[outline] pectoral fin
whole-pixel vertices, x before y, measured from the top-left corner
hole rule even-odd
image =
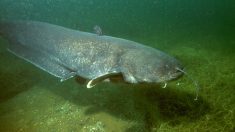
[[[104,81],[105,80],[106,80],[112,77],[113,76],[120,74],[122,73],[115,71],[111,72],[110,72],[99,76],[88,81],[87,86],[86,84],[87,88],[92,88],[93,87],[97,84]]]
[[[96,80],[94,79],[95,80],[90,80],[87,84],[87,88],[91,88],[97,84],[93,82]]]

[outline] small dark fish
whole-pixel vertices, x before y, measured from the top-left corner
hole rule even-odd
[[[100,36],[102,35],[102,30],[100,26],[96,25],[95,25],[93,29],[95,34],[96,34]]]
[[[78,31],[47,23],[32,21],[16,21],[12,22],[0,22],[0,35],[9,40],[8,50],[17,56],[31,63],[49,73],[59,78],[63,81],[73,77],[78,76],[88,80],[87,88],[91,88],[97,83],[106,79],[108,79],[116,75],[121,75],[126,82],[131,83],[140,83],[144,82],[149,83],[164,83],[178,78],[184,74],[183,67],[179,61],[172,57],[161,51],[141,44],[133,41],[128,40],[104,35],[100,36],[102,32],[99,26],[94,27],[96,34]]]

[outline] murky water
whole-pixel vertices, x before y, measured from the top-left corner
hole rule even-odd
[[[194,101],[195,93],[195,88],[191,81],[185,77],[168,84],[167,88],[163,89],[160,85],[149,84],[131,85],[123,83],[104,83],[98,84],[95,88],[89,89],[82,85],[74,78],[62,83],[56,78],[8,52],[5,47],[10,43],[6,40],[0,37],[0,131],[59,131],[106,132],[166,131],[230,131],[234,130],[235,110],[234,100],[235,102],[235,84],[234,80],[235,76],[235,55],[234,51],[235,47],[235,40],[234,36],[235,32],[235,3],[231,0],[226,0],[222,1],[216,0],[212,1],[196,0],[143,0],[141,1],[131,0],[126,1],[122,0],[113,1],[95,0],[0,0],[0,20],[34,20],[52,23],[57,25],[88,32],[94,32],[93,26],[98,25],[102,28],[102,34],[128,39],[159,49],[179,59],[185,66],[188,74],[197,80],[201,88],[198,101]]]

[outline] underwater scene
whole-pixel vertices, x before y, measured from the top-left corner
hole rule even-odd
[[[147,132],[235,132],[235,0],[229,0],[103,0],[0,0],[0,132],[7,132]],[[108,72],[101,72],[108,68],[110,68]]]

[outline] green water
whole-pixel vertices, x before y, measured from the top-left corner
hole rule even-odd
[[[70,132],[74,131],[83,132],[143,132],[154,131],[163,132],[167,131],[174,132],[203,131],[218,132],[227,132],[235,130],[235,58],[235,2],[231,0],[157,0],[114,0],[110,1],[98,0],[0,0],[0,20],[35,20],[48,22],[70,28],[82,30],[83,31],[92,32],[94,25],[99,25],[106,35],[123,38],[139,42],[161,50],[179,59],[185,66],[189,75],[193,77],[199,84],[201,88],[198,101],[194,101],[195,93],[195,88],[191,81],[185,77],[171,83],[164,89],[155,85],[131,85],[120,83],[102,83],[91,89],[87,89],[84,85],[80,85],[75,79],[71,79],[62,83],[56,78],[11,54],[6,49],[8,41],[0,37],[0,131],[8,132],[17,131],[31,132],[34,131],[53,131]]]

